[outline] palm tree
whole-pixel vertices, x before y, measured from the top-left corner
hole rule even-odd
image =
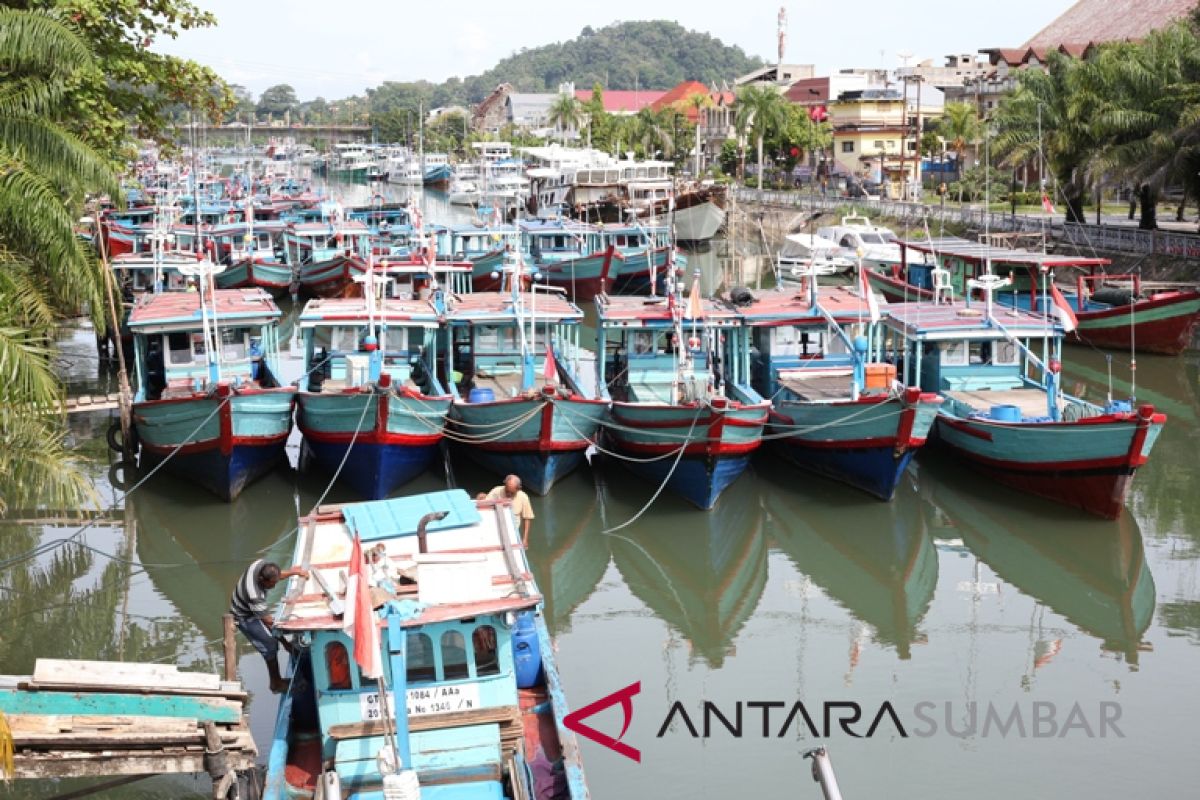
[[[548,121],[561,131],[563,143],[565,144],[567,132],[576,128],[581,124],[584,111],[582,105],[574,95],[560,94],[550,107],[548,114]]]
[[[674,152],[674,140],[671,121],[668,117],[669,111],[665,108],[663,112],[656,112],[647,107],[642,109],[634,116],[630,131],[633,143],[640,146],[644,157],[651,158],[659,150],[664,158],[670,158]]]
[[[50,365],[53,325],[62,315],[88,308],[97,324],[103,324],[105,277],[101,267],[75,234],[73,225],[86,190],[118,194],[120,184],[100,156],[56,121],[56,113],[71,76],[96,68],[84,40],[47,13],[0,8],[0,72],[8,76],[0,91],[0,410],[0,507],[49,495],[66,502],[91,497],[90,485],[72,468],[62,444],[61,421],[51,412],[61,407],[61,389]]]
[[[737,97],[735,108],[740,127],[750,132],[755,137],[757,144],[758,188],[762,190],[763,178],[763,143],[765,138],[782,127],[786,121],[786,102],[776,87],[752,84],[742,88]]]
[[[945,105],[944,114],[938,124],[938,131],[956,153],[956,178],[961,181],[963,168],[964,155],[967,147],[979,140],[982,129],[976,107],[970,103],[960,102],[952,102]]]
[[[695,112],[696,132],[695,157],[694,171],[696,179],[700,178],[702,149],[701,142],[701,130],[703,118],[703,111],[713,105],[712,97],[706,93],[697,93],[688,97],[684,105],[685,109],[690,109]]]

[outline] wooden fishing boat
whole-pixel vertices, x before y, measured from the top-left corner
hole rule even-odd
[[[235,223],[208,231],[213,259],[227,268],[215,277],[217,287],[226,289],[260,287],[277,298],[289,292],[295,280],[293,267],[276,254],[276,244],[281,238],[286,226],[279,222]]]
[[[904,354],[904,379],[943,396],[936,427],[936,442],[1006,486],[1113,519],[1121,513],[1133,475],[1145,462],[1167,418],[1147,404],[1134,409],[1129,401],[1113,401],[1102,407],[1062,393],[1059,382],[1063,328],[1046,317],[1016,308],[995,309],[991,294],[1007,285],[998,275],[974,280],[967,287],[984,292],[984,302],[890,304],[885,325],[892,333],[893,352]]]
[[[896,365],[883,361],[877,324],[872,324],[869,304],[848,286],[817,288],[817,268],[807,271],[808,288],[804,291],[771,291],[750,293],[748,303],[737,306],[744,324],[750,328],[754,387],[761,396],[772,398],[771,424],[778,453],[799,466],[854,486],[884,500],[890,500],[905,469],[927,438],[942,399],[896,380]]]
[[[522,797],[586,799],[588,794],[577,743],[564,724],[567,706],[541,604],[509,504],[471,500],[464,491],[455,490],[326,509],[301,521],[294,560],[310,569],[309,579],[294,578],[274,624],[278,632],[296,635],[303,644],[291,664],[291,685],[280,703],[267,769],[265,800],[324,797],[381,797],[386,782],[406,780],[412,797]],[[336,589],[361,545],[361,550],[382,550],[382,558],[369,564],[371,604],[381,608],[351,626],[357,639],[347,635]],[[370,647],[369,624],[379,630],[382,679],[371,680],[355,667],[359,646]]]
[[[142,466],[153,465],[170,457],[165,468],[204,486],[227,501],[236,497],[246,485],[281,461],[291,426],[296,387],[281,384],[277,376],[278,342],[275,331],[281,313],[267,293],[255,289],[146,294],[136,300],[127,323],[134,336],[137,390],[133,406],[135,429],[140,442]],[[201,283],[211,279],[201,273]]]
[[[1200,322],[1200,291],[1175,289],[1143,290],[1140,274],[1106,274],[1110,259],[1047,254],[989,246],[957,238],[905,243],[905,260],[892,271],[877,271],[871,274],[872,285],[891,300],[933,300],[934,277],[946,281],[955,296],[962,297],[967,281],[990,271],[1012,276],[1013,284],[995,297],[997,302],[1042,314],[1048,301],[1043,294],[1043,274],[1048,270],[1058,270],[1074,282],[1059,287],[1077,316],[1078,328],[1069,335],[1070,340],[1105,348],[1177,355],[1190,345],[1195,326]],[[909,253],[921,253],[926,263],[918,263]],[[949,274],[934,276],[935,267]]]
[[[545,495],[559,479],[579,466],[588,447],[594,442],[608,401],[587,396],[581,384],[579,334],[582,311],[557,293],[538,290],[524,292],[494,292],[452,295],[446,297],[444,362],[441,373],[455,398],[450,410],[456,439],[474,460],[500,475],[517,474],[528,491]],[[520,270],[511,274],[519,280]]]
[[[304,335],[306,380],[297,396],[297,424],[303,435],[301,467],[315,463],[323,472],[337,474],[360,495],[371,500],[381,499],[425,470],[438,452],[451,399],[432,370],[436,359],[439,317],[429,300],[376,299],[373,294],[359,298],[310,300],[299,320]]]
[[[370,245],[368,227],[359,221],[334,221],[327,223],[304,223],[292,225],[283,237],[285,260],[295,269],[301,294],[308,297],[337,297],[355,291],[354,278],[366,272]]]
[[[677,299],[677,287],[665,298],[597,296],[599,388],[603,398],[612,400],[611,414],[605,423],[605,442],[631,470],[656,483],[665,485],[703,510],[712,509],[722,492],[743,473],[753,452],[759,448],[771,405],[750,386],[748,335],[735,308],[698,298],[698,272],[687,310]]]

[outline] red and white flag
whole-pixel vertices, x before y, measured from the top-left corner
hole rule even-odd
[[[1050,282],[1050,291],[1052,304],[1051,313],[1063,328],[1065,332],[1069,333],[1077,329],[1078,321],[1074,311],[1062,293],[1053,282]]]
[[[360,537],[355,533],[350,559],[343,623],[343,631],[353,639],[353,656],[365,678],[376,679],[382,676],[381,644],[378,625],[372,606],[369,584],[363,560]]]
[[[867,269],[860,259],[859,264],[859,288],[861,297],[865,299],[867,303],[871,322],[875,323],[879,321],[881,317],[880,309],[876,298],[870,287]]]
[[[1047,193],[1043,192],[1041,200],[1042,206],[1044,210],[1047,214],[1055,214],[1055,208]]]
[[[549,385],[556,383],[557,379],[557,369],[554,352],[552,346],[548,343],[546,349],[544,368],[544,379],[546,384]]]
[[[684,319],[694,320],[703,318],[704,314],[703,310],[702,299],[700,292],[700,275],[697,274],[692,285],[687,306],[684,311]]]

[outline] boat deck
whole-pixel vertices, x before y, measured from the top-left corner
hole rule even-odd
[[[851,395],[852,374],[850,370],[838,371],[834,373],[823,370],[818,374],[806,374],[803,370],[781,372],[778,382],[803,401],[813,402],[849,400]]]
[[[1048,409],[1045,393],[1036,389],[1019,388],[998,390],[984,389],[947,391],[943,393],[949,398],[983,412],[988,412],[993,405],[1011,405],[1019,408],[1023,417],[1045,417]]]

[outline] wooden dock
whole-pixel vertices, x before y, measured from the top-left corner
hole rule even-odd
[[[214,781],[214,797],[225,797],[239,774],[254,769],[257,752],[246,718],[247,695],[240,683],[222,680],[217,674],[182,672],[172,665],[44,659],[37,660],[33,676],[0,676],[0,714],[11,733],[14,756],[11,776],[0,766],[0,778],[13,779],[113,776],[145,776],[172,773],[208,773]]]
[[[66,413],[76,413],[105,410],[114,410],[120,408],[120,393],[110,393],[99,395],[86,395],[68,398],[63,406]]]

